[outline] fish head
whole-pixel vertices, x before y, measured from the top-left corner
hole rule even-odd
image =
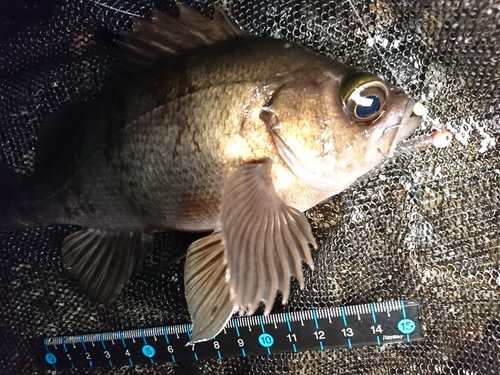
[[[260,116],[267,121],[280,156],[296,176],[312,188],[327,192],[329,196],[339,193],[394,153],[397,144],[408,137],[421,122],[421,118],[413,113],[414,101],[403,92],[374,75],[357,71],[338,63],[330,70],[311,67],[308,74],[302,72],[301,78],[292,79],[275,92],[269,106],[264,107],[265,116]]]

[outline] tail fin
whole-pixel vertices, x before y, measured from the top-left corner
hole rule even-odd
[[[22,191],[24,190],[25,182],[25,178],[12,170],[6,165],[0,162],[0,232],[12,230],[23,229],[28,226],[23,222],[18,210],[18,205],[22,199]]]

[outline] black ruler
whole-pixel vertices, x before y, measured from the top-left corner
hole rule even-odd
[[[213,339],[208,341],[186,346],[191,337],[189,324],[101,333],[56,337],[41,339],[38,346],[41,359],[46,365],[55,370],[82,367],[114,366],[185,361],[197,361],[208,358],[243,357],[257,355],[310,350],[324,350],[328,348],[351,347],[365,345],[379,345],[417,341],[423,338],[419,315],[419,303],[415,300],[401,300],[386,302],[274,314],[267,316],[238,317],[230,320],[223,331]]]

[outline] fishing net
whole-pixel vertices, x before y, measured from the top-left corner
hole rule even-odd
[[[413,298],[420,300],[424,340],[417,343],[343,349],[143,366],[68,370],[60,374],[477,374],[497,374],[500,366],[499,248],[500,176],[500,146],[495,142],[500,133],[500,7],[497,0],[429,1],[396,0],[274,1],[260,0],[238,1],[224,0],[218,4],[248,32],[293,41],[348,64],[376,74],[398,86],[429,109],[429,116],[412,137],[421,137],[436,128],[446,128],[455,133],[455,141],[447,148],[410,149],[397,155],[343,193],[307,212],[321,247],[314,253],[316,270],[305,270],[307,281],[304,291],[295,282],[288,306],[275,305],[273,312],[304,310],[321,307]],[[176,324],[189,321],[183,290],[183,259],[169,263],[169,254],[185,250],[192,239],[184,234],[167,233],[156,236],[154,248],[147,256],[143,269],[134,276],[115,303],[101,306],[83,296],[61,268],[62,239],[77,228],[54,226],[0,234],[0,374],[48,374],[35,355],[36,338]],[[0,161],[27,177],[33,173],[36,133],[45,117],[66,103],[93,97],[105,81],[117,50],[111,42],[113,32],[131,27],[134,17],[148,17],[153,8],[176,13],[172,3],[148,0],[41,1],[19,0],[0,4]],[[208,16],[213,7],[208,3],[189,3]]]

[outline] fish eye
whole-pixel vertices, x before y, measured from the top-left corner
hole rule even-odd
[[[365,100],[355,104],[354,111],[354,115],[358,118],[363,119],[368,118],[379,112],[380,108],[380,98],[376,95],[369,95],[364,98]]]
[[[352,121],[363,124],[371,123],[379,119],[385,112],[386,104],[388,95],[388,91],[384,83],[377,77],[373,75],[365,73],[357,73],[342,84],[341,94],[345,111]]]

